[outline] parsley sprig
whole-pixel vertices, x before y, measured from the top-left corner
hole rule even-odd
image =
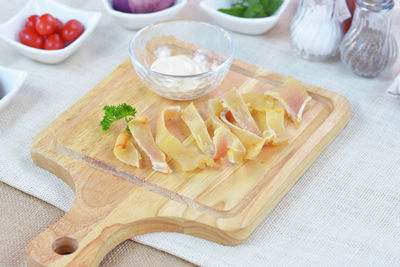
[[[230,9],[219,9],[219,11],[227,14],[239,17],[248,18],[258,18],[267,17],[273,15],[279,8],[283,2],[283,0],[235,0],[235,1]]]
[[[123,104],[116,106],[109,105],[111,106],[104,106],[104,108],[103,108],[105,112],[103,119],[100,123],[101,126],[103,131],[108,131],[112,123],[116,121],[124,118],[126,122],[127,123],[128,123],[135,117],[136,113],[136,109],[129,105],[125,103],[121,103]],[[127,125],[125,130],[129,131],[129,127]]]

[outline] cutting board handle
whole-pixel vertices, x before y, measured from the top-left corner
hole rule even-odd
[[[82,195],[77,194],[76,198],[71,208],[60,220],[33,239],[26,249],[26,257],[28,266],[98,266],[107,253],[120,243],[132,237],[146,233],[166,231],[173,232],[182,232],[184,220],[174,217],[157,217],[160,207],[164,204],[167,199],[159,195],[135,186],[129,193],[124,201],[118,203],[118,208],[114,204],[102,206],[103,202],[93,207],[94,201],[89,201]],[[126,217],[117,215],[126,215],[127,212],[133,212],[129,221],[124,221]]]

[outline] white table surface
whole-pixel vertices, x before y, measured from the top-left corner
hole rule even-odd
[[[241,266],[251,264],[255,266],[283,266],[290,265],[309,266],[344,265],[371,266],[400,266],[400,100],[388,96],[385,91],[400,69],[399,60],[390,72],[375,79],[360,78],[345,69],[338,57],[323,63],[304,61],[291,51],[288,38],[289,25],[298,4],[293,0],[278,25],[268,33],[260,36],[233,35],[237,50],[237,58],[284,75],[290,75],[307,83],[313,84],[344,95],[351,102],[352,110],[350,122],[343,131],[316,161],[293,188],[254,232],[247,241],[237,247],[226,247],[201,239],[174,233],[156,233],[134,238],[138,241],[169,252],[197,264],[211,266]],[[127,46],[134,32],[123,29],[106,13],[100,0],[63,0],[59,2],[75,7],[103,12],[103,17],[97,29],[78,52],[59,65],[45,65],[30,60],[14,52],[4,42],[0,42],[0,65],[27,71],[29,75],[22,89],[8,107],[0,112],[0,180],[48,202],[64,210],[68,209],[73,199],[73,192],[54,176],[34,165],[30,158],[29,149],[32,138],[42,129],[87,92],[128,57]],[[21,8],[26,0],[7,1],[0,0],[0,22],[6,20]],[[208,20],[197,6],[197,1],[192,0],[179,17]],[[396,6],[394,12],[393,31],[400,45],[400,7]]]

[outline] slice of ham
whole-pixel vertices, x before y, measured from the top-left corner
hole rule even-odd
[[[205,123],[192,101],[186,108],[182,110],[182,114],[181,115],[182,119],[188,127],[200,150],[208,156],[208,157],[213,158],[215,153],[214,145],[209,134]]]
[[[234,88],[229,91],[223,95],[223,100],[225,105],[229,110],[234,118],[237,124],[243,129],[256,135],[261,136],[262,134],[248,109],[241,96],[237,92],[235,88]]]
[[[148,118],[144,116],[145,117],[137,117],[128,123],[129,128],[133,137],[138,145],[149,158],[152,164],[152,168],[157,171],[164,173],[168,173],[172,172],[168,165],[166,161],[166,157],[162,151],[160,151],[156,145],[153,138],[150,127],[148,123]]]
[[[124,131],[118,135],[113,152],[117,159],[129,165],[139,168],[140,166],[141,155],[133,144],[131,140],[132,137],[130,133],[126,131]]]
[[[246,129],[241,128],[228,120],[228,114],[230,111],[224,108],[220,114],[220,116],[221,120],[229,127],[233,134],[234,134],[238,137],[241,142],[245,147],[247,151],[246,156],[245,154],[245,159],[254,159],[257,157],[265,143],[266,139]]]
[[[219,116],[223,109],[223,106],[220,100],[216,99],[210,99],[208,102],[209,121],[214,132],[213,135],[213,140],[215,151],[214,159],[219,159],[225,157],[232,163],[242,162],[246,153],[246,149],[242,143],[237,136],[232,133],[229,129],[221,120]]]
[[[293,122],[298,123],[302,120],[302,115],[311,99],[306,90],[301,84],[301,83],[292,77],[288,77],[282,85],[278,86],[273,89],[266,92],[265,95],[270,96],[280,102]]]
[[[168,107],[162,111],[157,124],[157,129],[156,142],[158,146],[168,157],[172,159],[179,164],[183,171],[189,171],[193,170],[197,168],[203,168],[206,166],[212,166],[214,163],[213,159],[201,153],[193,146],[192,147],[183,145],[173,134],[171,134],[166,125],[166,121],[180,113],[180,107],[176,106],[174,107]]]

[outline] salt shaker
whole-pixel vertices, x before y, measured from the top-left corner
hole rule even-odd
[[[343,30],[337,15],[337,2],[342,1],[343,0],[302,0],[295,17],[292,22],[290,32],[290,37],[291,45],[294,51],[305,59],[314,60],[323,60],[336,55],[343,36]]]
[[[357,74],[364,77],[375,77],[392,67],[397,57],[397,46],[396,41],[390,32],[391,26],[391,11],[394,6],[394,0],[356,0],[356,7],[351,27],[345,36],[340,46],[341,59],[344,64]]]

